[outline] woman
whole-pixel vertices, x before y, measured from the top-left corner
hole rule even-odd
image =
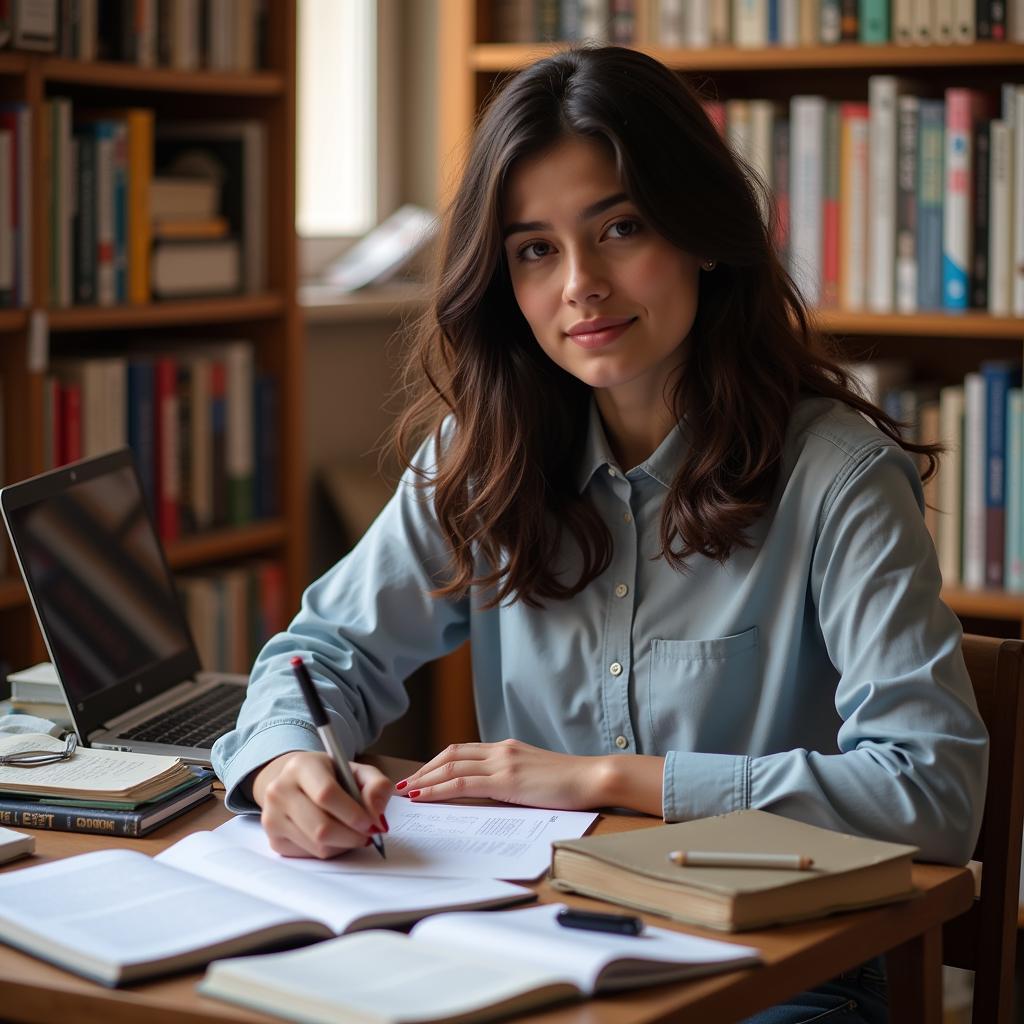
[[[939,599],[940,577],[922,515],[922,490],[911,451],[934,470],[934,451],[900,440],[897,424],[858,395],[839,366],[824,354],[773,248],[756,187],[717,134],[694,95],[666,68],[637,52],[612,47],[557,54],[518,74],[483,116],[448,219],[433,310],[420,332],[414,370],[427,384],[399,427],[400,451],[419,427],[428,430],[393,499],[354,550],[309,590],[290,629],[269,642],[257,661],[237,729],[216,744],[215,757],[233,810],[260,810],[273,847],[284,854],[334,856],[387,827],[382,812],[392,786],[374,769],[355,766],[370,814],[343,795],[307,721],[288,666],[291,655],[306,657],[348,750],[362,750],[408,706],[401,682],[420,664],[471,639],[481,743],[451,746],[397,787],[413,800],[474,796],[559,808],[627,807],[676,821],[753,806],[827,827],[918,845],[925,858],[963,864],[974,846],[982,807],[988,745],[961,656],[959,623]],[[824,1011],[885,1020],[872,965],[759,1020],[800,1021]]]

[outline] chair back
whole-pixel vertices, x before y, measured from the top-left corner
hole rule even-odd
[[[980,893],[969,911],[943,926],[943,963],[975,972],[972,1024],[1009,1024],[1012,1015],[1022,827],[1024,823],[1024,695],[1021,688],[1024,675],[1024,642],[965,634],[962,647],[978,706],[990,737],[989,775],[982,824],[973,859],[981,864]]]

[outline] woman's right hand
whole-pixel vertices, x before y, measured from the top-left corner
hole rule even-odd
[[[352,849],[370,845],[371,835],[388,831],[383,812],[393,788],[389,779],[372,766],[349,763],[366,805],[366,810],[345,793],[337,779],[333,764],[326,752],[292,751],[276,757],[257,772],[252,783],[253,798],[262,810],[261,820],[272,849],[283,856],[330,858]]]

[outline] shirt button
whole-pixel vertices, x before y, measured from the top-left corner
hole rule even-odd
[[[628,740],[624,735],[620,735],[615,738],[615,745],[620,749],[624,749],[628,747]]]
[[[633,519],[631,513],[627,512],[623,514],[623,521],[627,524],[631,523]]]
[[[622,665],[617,662],[613,662],[609,667],[610,672],[613,676],[618,677],[622,673],[623,669]]]
[[[619,583],[615,588],[615,595],[619,598],[623,598],[628,594],[629,590],[628,586],[623,583]]]

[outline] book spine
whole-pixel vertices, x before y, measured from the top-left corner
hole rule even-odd
[[[1024,476],[1024,446],[1021,441],[1024,428],[1024,394],[1019,387],[1013,387],[1008,392],[1007,410],[1006,532],[1004,561],[1006,589],[1016,592],[1024,591],[1024,564],[1021,547],[1022,529],[1022,480]]]
[[[871,210],[869,224],[869,271],[868,302],[871,312],[891,313],[894,306],[894,256],[896,232],[896,159],[897,127],[896,113],[897,81],[894,76],[874,75],[869,78],[870,135],[869,153]]]
[[[934,0],[912,0],[912,41],[918,45],[929,45],[932,41]]]
[[[985,405],[986,390],[984,379],[980,373],[968,373],[964,382],[964,442],[963,451],[964,469],[963,476],[964,482],[962,534],[962,579],[967,588],[982,589],[985,580],[986,524],[985,499],[986,420]]]
[[[1024,316],[1024,87],[1017,87],[1013,107],[1013,127],[1012,131],[1013,219],[1014,251],[1011,263],[1013,315]]]
[[[989,274],[989,252],[990,158],[990,122],[982,121],[974,125],[974,150],[972,180],[972,243],[973,253],[971,265],[969,308],[984,310],[988,308]]]
[[[960,385],[943,387],[940,392],[940,436],[947,451],[938,477],[940,515],[938,525],[938,557],[943,583],[948,586],[958,585],[962,578],[963,464],[964,422],[964,388]]]
[[[826,100],[817,96],[796,96],[791,99],[791,180],[790,184],[791,228],[789,260],[791,274],[806,303],[817,307],[820,299],[822,244],[823,155]]]
[[[128,297],[127,259],[128,255],[128,130],[125,122],[115,122],[114,143],[113,149],[114,161],[114,230],[115,234],[114,251],[115,293],[117,303],[124,303]]]
[[[733,43],[737,48],[761,48],[767,46],[767,0],[733,0]],[[828,0],[837,4],[838,0]]]
[[[229,522],[233,525],[243,525],[253,520],[253,485],[254,451],[253,410],[254,376],[252,347],[246,341],[229,345],[226,351],[227,376],[226,381],[227,436],[228,512]]]
[[[0,306],[7,307],[14,305],[15,285],[15,257],[16,247],[13,224],[11,201],[14,191],[14,177],[13,170],[14,158],[13,133],[3,129],[0,133]]]
[[[1011,308],[1011,264],[1013,235],[1011,191],[1012,187],[1011,154],[1012,141],[1009,126],[1004,120],[993,120],[990,124],[990,171],[989,208],[988,311],[995,316],[1009,316]]]
[[[78,134],[78,193],[75,244],[75,297],[78,304],[91,305],[96,302],[96,152],[95,139],[90,131]]]
[[[13,800],[0,797],[0,824],[7,827],[36,829],[122,837],[137,837],[142,834],[140,828],[143,815],[139,812],[88,808],[77,808],[39,802]]]
[[[840,250],[840,304],[842,308],[857,311],[864,309],[866,298],[866,283],[867,215],[869,114],[867,104],[843,103],[841,109],[841,115]]]
[[[841,0],[840,7],[840,37],[842,42],[856,42],[860,36],[861,13],[866,6],[867,0]]]
[[[96,187],[96,257],[96,289],[97,301],[100,306],[113,306],[117,303],[115,257],[116,232],[115,225],[115,178],[113,125],[109,122],[101,122],[94,126],[95,137]]]
[[[893,30],[894,42],[898,45],[910,45],[915,42],[915,24],[916,8],[921,0],[893,0]]]
[[[840,211],[839,180],[840,116],[838,103],[832,101],[826,106],[824,148],[823,156],[825,160],[822,216],[823,226],[822,253],[822,277],[820,305],[832,309],[838,305],[839,289],[839,227]]]
[[[162,357],[157,360],[155,375],[156,442],[157,462],[157,519],[160,538],[165,543],[176,541],[180,535],[179,512],[179,468],[177,399],[176,388],[176,368],[174,358]]]
[[[211,364],[211,447],[213,486],[212,490],[213,502],[213,524],[219,526],[227,524],[229,520],[228,507],[227,436],[227,397],[226,370],[223,361],[217,360]]]
[[[193,487],[193,458],[192,406],[194,401],[192,367],[185,360],[177,366],[177,419],[179,478],[179,533],[183,535],[196,533],[197,527]]]
[[[1013,368],[1003,363],[985,363],[982,368],[985,390],[985,582],[988,587],[1002,588],[1005,549],[1006,469],[1006,426],[1008,393],[1013,380]]]
[[[932,41],[940,45],[948,45],[954,42],[954,0],[935,0],[933,7]]]
[[[129,276],[128,299],[135,304],[145,304],[150,301],[149,256],[151,241],[151,223],[149,205],[150,184],[153,176],[154,116],[151,110],[133,109],[127,114],[128,136],[128,231],[129,239],[128,272]]]
[[[129,444],[134,452],[143,492],[153,520],[157,521],[156,484],[155,424],[154,369],[152,363],[145,361],[131,362],[128,367],[128,426]]]
[[[889,0],[862,0],[860,20],[860,42],[864,44],[883,44],[889,42]]]
[[[900,313],[914,313],[917,308],[918,274],[917,246],[917,163],[919,120],[919,98],[906,95],[898,97],[898,133],[896,233],[896,307]]]
[[[820,0],[820,13],[819,40],[821,44],[830,45],[838,43],[841,38],[841,0]]]
[[[918,215],[917,230],[918,276],[918,307],[922,310],[937,310],[942,308],[942,256],[944,189],[943,181],[944,123],[944,104],[940,101],[923,100],[920,107],[918,161]]]
[[[962,310],[967,308],[969,296],[969,269],[972,257],[971,218],[971,151],[972,147],[971,100],[968,90],[960,88],[946,89],[945,195],[943,246],[943,307],[948,310]]]

